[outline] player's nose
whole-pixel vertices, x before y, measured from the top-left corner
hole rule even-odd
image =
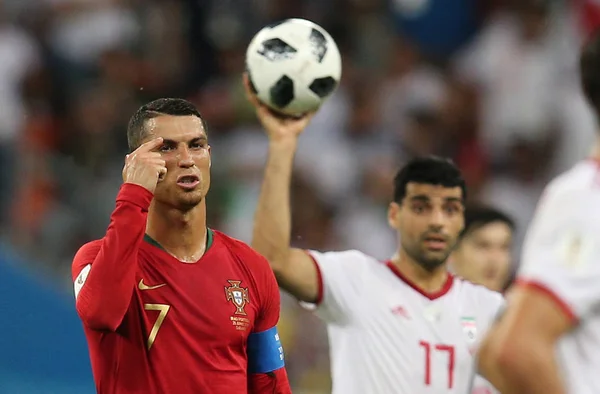
[[[178,153],[178,163],[179,167],[185,168],[189,168],[195,165],[194,161],[193,156],[190,151],[187,147],[183,147]]]
[[[445,217],[444,212],[440,209],[434,209],[431,211],[430,220],[430,226],[440,228],[444,226],[445,221]]]

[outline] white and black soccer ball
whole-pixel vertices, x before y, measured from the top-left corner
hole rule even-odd
[[[337,45],[330,35],[320,26],[308,20],[294,18],[285,20],[265,27],[256,34],[248,46],[246,54],[246,68],[249,76],[251,88],[261,102],[277,112],[292,116],[298,116],[318,109],[321,105],[334,91],[339,83],[341,75],[341,58]]]

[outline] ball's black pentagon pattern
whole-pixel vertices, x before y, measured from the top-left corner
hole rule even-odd
[[[271,103],[279,108],[283,108],[290,104],[294,98],[294,84],[291,78],[285,75],[283,75],[270,89],[270,95]]]
[[[313,28],[309,37],[309,41],[312,47],[312,52],[318,62],[321,63],[323,59],[327,52],[327,40],[325,36],[319,31]]]
[[[329,77],[317,78],[310,84],[309,89],[314,93],[321,98],[325,97],[332,93],[336,86],[336,81],[333,77]]]
[[[284,41],[278,38],[272,38],[261,43],[261,45],[257,52],[266,58],[271,61],[279,61],[284,60],[291,59],[297,54],[297,50],[288,44]]]

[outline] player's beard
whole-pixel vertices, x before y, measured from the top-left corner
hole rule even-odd
[[[205,196],[203,191],[200,187],[196,190],[190,191],[178,191],[174,199],[175,199],[177,208],[182,211],[187,211],[191,210],[201,203]]]
[[[154,199],[164,205],[182,212],[188,212],[192,210],[201,203],[204,198],[206,193],[204,185],[199,185],[195,190],[185,190],[179,189],[176,185],[167,187],[160,187],[161,185],[156,189]]]
[[[432,272],[441,266],[445,264],[453,248],[449,247],[445,250],[434,253],[423,249],[419,243],[416,244],[410,245],[403,244],[402,246],[408,256],[420,266],[428,272]]]
[[[420,256],[420,258],[414,260],[420,265],[420,266],[429,272],[433,272],[434,271],[445,263],[447,259],[449,254],[441,258],[432,257]]]

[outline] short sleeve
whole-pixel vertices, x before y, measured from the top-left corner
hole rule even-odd
[[[572,320],[578,320],[600,305],[600,204],[600,193],[597,188],[585,190],[572,190],[564,192],[548,192],[541,203],[531,225],[525,240],[522,257],[522,264],[517,277],[517,284],[533,287],[554,299],[557,303]]]
[[[361,252],[355,251],[331,252],[323,253],[312,250],[308,252],[316,265],[318,273],[319,287],[319,296],[316,304],[311,304],[301,303],[308,309],[313,309],[318,316],[326,322],[331,323],[338,323],[342,324],[348,320],[352,306],[356,304],[360,296],[360,287],[357,282],[360,275],[360,270],[363,265],[364,256]]]

